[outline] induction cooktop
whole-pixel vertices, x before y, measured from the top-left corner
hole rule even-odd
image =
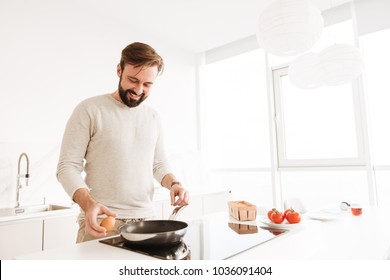
[[[145,255],[165,260],[175,260],[190,259],[190,251],[187,245],[183,242],[178,243],[171,246],[164,246],[160,247],[154,246],[153,247],[147,246],[136,245],[128,243],[127,241],[120,236],[115,236],[115,237],[99,240],[99,242],[119,248],[131,251]]]

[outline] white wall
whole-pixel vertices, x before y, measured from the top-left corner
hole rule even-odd
[[[196,93],[196,58],[195,54],[172,45],[160,38],[152,37],[140,31],[140,26],[124,26],[120,19],[110,18],[93,10],[93,7],[87,7],[75,0],[63,0],[59,1],[43,0],[28,1],[22,0],[0,0],[0,201],[0,207],[14,206],[17,166],[17,160],[21,152],[26,152],[30,155],[31,173],[30,187],[23,190],[22,202],[26,204],[40,203],[44,196],[50,202],[69,202],[68,198],[55,178],[55,172],[60,144],[65,124],[71,112],[76,104],[87,97],[112,92],[117,88],[116,66],[119,60],[121,50],[128,44],[134,41],[141,41],[151,45],[165,58],[166,70],[158,79],[151,95],[146,102],[160,112],[165,130],[167,148],[173,154],[183,154],[196,149],[195,97]]]

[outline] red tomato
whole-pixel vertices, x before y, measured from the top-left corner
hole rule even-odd
[[[281,224],[284,220],[283,213],[282,213],[278,211],[277,211],[271,214],[271,221],[276,224]]]
[[[289,213],[294,209],[290,208],[285,210],[283,215],[285,219]]]
[[[272,208],[272,209],[268,211],[267,215],[270,220],[271,220],[271,215],[278,210],[274,209],[276,208]]]
[[[295,224],[300,222],[301,220],[301,218],[300,213],[293,210],[291,211],[290,211],[286,217],[287,221],[291,224]]]

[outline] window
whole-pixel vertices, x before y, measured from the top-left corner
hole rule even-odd
[[[358,104],[355,100],[351,83],[335,87],[322,87],[308,90],[296,88],[291,84],[287,75],[287,66],[273,71],[275,96],[275,105],[279,167],[304,166],[331,166],[364,165],[364,158],[361,130],[356,118],[354,104]]]
[[[374,167],[378,201],[379,205],[388,205],[390,201],[390,137],[388,120],[390,119],[390,85],[388,79],[388,68],[390,61],[389,48],[390,50],[390,29],[386,29],[365,35],[360,38],[360,42],[362,47],[365,64],[365,75],[366,93],[369,106],[371,141],[371,145],[373,152],[373,158],[372,160]]]
[[[268,118],[268,107],[264,56],[264,52],[259,49],[205,65],[205,94],[202,98],[205,109],[205,143],[207,151],[209,166],[214,169],[229,168],[249,168],[270,167]]]
[[[298,89],[289,82],[287,66],[274,67],[273,74],[277,138],[279,167],[341,166],[353,166],[365,164],[364,154],[363,135],[359,114],[359,100],[356,83],[351,83],[340,86],[325,86],[314,89]],[[354,44],[353,27],[352,20],[348,19],[324,28],[320,41],[312,48],[311,52],[318,52],[335,43]]]
[[[374,158],[374,165],[386,165],[390,166],[390,135],[389,131],[390,109],[390,87],[388,69],[390,62],[390,56],[389,52],[390,48],[390,29],[376,32],[361,37],[361,42],[365,64],[365,76],[370,116],[370,123],[372,135]]]
[[[200,100],[203,118],[202,126],[203,144],[202,148],[208,163],[208,174],[209,190],[218,191],[229,190],[240,199],[261,205],[272,205],[272,184],[270,146],[268,96],[266,78],[265,55],[263,49],[257,49],[206,64],[204,68],[204,86]]]

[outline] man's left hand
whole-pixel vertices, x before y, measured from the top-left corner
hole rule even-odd
[[[171,203],[172,206],[179,206],[188,205],[189,203],[189,192],[179,184],[175,184],[171,187],[170,191]]]

